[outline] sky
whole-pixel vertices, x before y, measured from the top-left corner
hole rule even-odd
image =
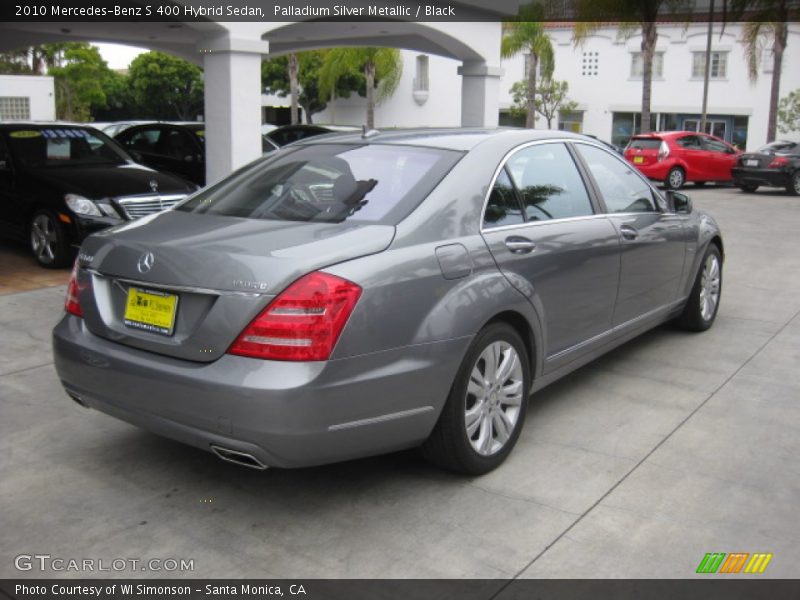
[[[107,43],[91,42],[94,46],[98,47],[103,58],[108,64],[109,68],[114,69],[126,69],[134,58],[139,54],[148,51],[147,49],[123,45]]]

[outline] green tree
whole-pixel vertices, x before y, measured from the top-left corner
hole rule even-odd
[[[772,74],[767,129],[767,143],[775,141],[778,116],[778,106],[780,95],[780,82],[783,59],[787,44],[788,32],[788,23],[790,19],[790,3],[796,11],[796,3],[791,0],[731,0],[731,17],[734,21],[747,13],[747,20],[743,26],[742,43],[751,81],[756,81],[761,56],[765,46],[772,45]]]
[[[129,68],[128,79],[133,98],[140,111],[140,116],[147,118],[166,119],[193,120],[202,112],[204,95],[203,74],[199,67],[183,59],[156,51],[150,51],[136,57],[131,63]]]
[[[509,58],[520,53],[530,55],[530,61],[527,65],[526,82],[526,90],[523,96],[526,102],[526,128],[534,128],[535,116],[536,81],[540,63],[543,79],[551,79],[554,69],[554,57],[551,41],[540,21],[512,21],[504,24],[505,33],[502,39],[501,52],[502,57]],[[523,13],[523,18],[534,16],[531,12]]]
[[[327,103],[320,97],[319,86],[319,73],[326,51],[308,51],[296,53],[297,65],[297,103],[303,110],[307,123],[313,123],[313,115],[325,109]],[[262,85],[266,93],[275,94],[281,97],[291,96],[292,85],[290,73],[290,60],[288,56],[282,56],[262,62]],[[353,82],[342,79],[338,84],[337,91],[343,93],[347,93],[348,85],[352,90]]]
[[[692,0],[575,0],[576,21],[572,38],[576,46],[581,44],[606,22],[619,22],[618,32],[621,37],[630,38],[640,30],[642,38],[641,46],[643,70],[642,79],[641,122],[641,133],[650,132],[651,99],[652,93],[652,68],[657,39],[656,19],[672,15],[679,18],[686,18],[693,5]]]
[[[52,66],[48,70],[48,74],[54,77],[56,97],[56,113],[58,118],[67,120],[86,121],[91,120],[91,110],[93,106],[105,106],[107,99],[101,83],[109,72],[107,64],[102,58],[97,48],[85,42],[70,42],[51,54],[49,61]]]
[[[366,126],[370,129],[374,128],[374,111],[376,104],[391,96],[397,88],[402,72],[402,58],[398,49],[392,48],[360,47],[356,48],[337,48],[329,50],[325,55],[320,69],[319,80],[320,99],[328,98],[336,95],[337,85],[343,79],[352,80],[354,76],[363,73],[366,88],[365,92],[367,103]]]
[[[780,100],[778,108],[778,129],[783,133],[787,133],[800,131],[800,88],[790,93],[785,97]]]
[[[569,99],[567,95],[569,87],[567,82],[550,79],[544,79],[536,89],[536,96],[534,100],[534,110],[547,120],[548,129],[552,129],[552,121],[561,111],[566,112],[575,110],[578,106],[576,102]],[[512,116],[522,116],[528,114],[528,83],[526,79],[515,83],[510,90],[514,103],[511,109]]]

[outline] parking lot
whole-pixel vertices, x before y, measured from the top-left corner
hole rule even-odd
[[[649,332],[534,396],[520,442],[503,467],[483,477],[465,478],[435,469],[410,452],[310,469],[253,471],[225,463],[210,454],[153,435],[72,403],[61,389],[51,362],[50,330],[61,315],[67,271],[48,272],[24,265],[25,255],[13,246],[0,246],[0,321],[3,333],[0,349],[0,532],[0,577],[41,577],[39,570],[17,571],[14,556],[39,553],[69,559],[194,559],[194,571],[169,576],[228,577],[433,577],[690,578],[707,552],[768,552],[774,555],[763,577],[799,577],[800,422],[800,199],[777,192],[744,193],[728,187],[687,187],[695,205],[715,215],[725,235],[726,262],[721,309],[714,328],[703,334],[688,334],[666,326]],[[112,575],[159,577],[165,573],[127,570]],[[92,573],[48,572],[44,576],[84,576]],[[6,265],[22,265],[11,278]]]

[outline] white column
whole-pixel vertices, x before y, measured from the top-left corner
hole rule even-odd
[[[461,115],[461,125],[467,127],[497,127],[499,118],[499,90],[502,71],[501,67],[492,67],[481,61],[465,61],[458,69],[458,73],[462,76]]]
[[[262,150],[260,129],[261,125],[261,59],[268,49],[267,42],[225,38],[202,43],[197,47],[203,57],[205,95],[206,183],[211,184],[223,178],[237,168],[261,156]]]

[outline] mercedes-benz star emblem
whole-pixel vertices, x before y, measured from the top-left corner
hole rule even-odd
[[[146,273],[150,271],[154,263],[154,256],[152,252],[146,252],[140,256],[137,263],[137,267],[140,273]]]
[[[149,185],[151,189],[153,192],[157,192],[158,188],[158,183],[156,180],[152,179],[149,181]]]

